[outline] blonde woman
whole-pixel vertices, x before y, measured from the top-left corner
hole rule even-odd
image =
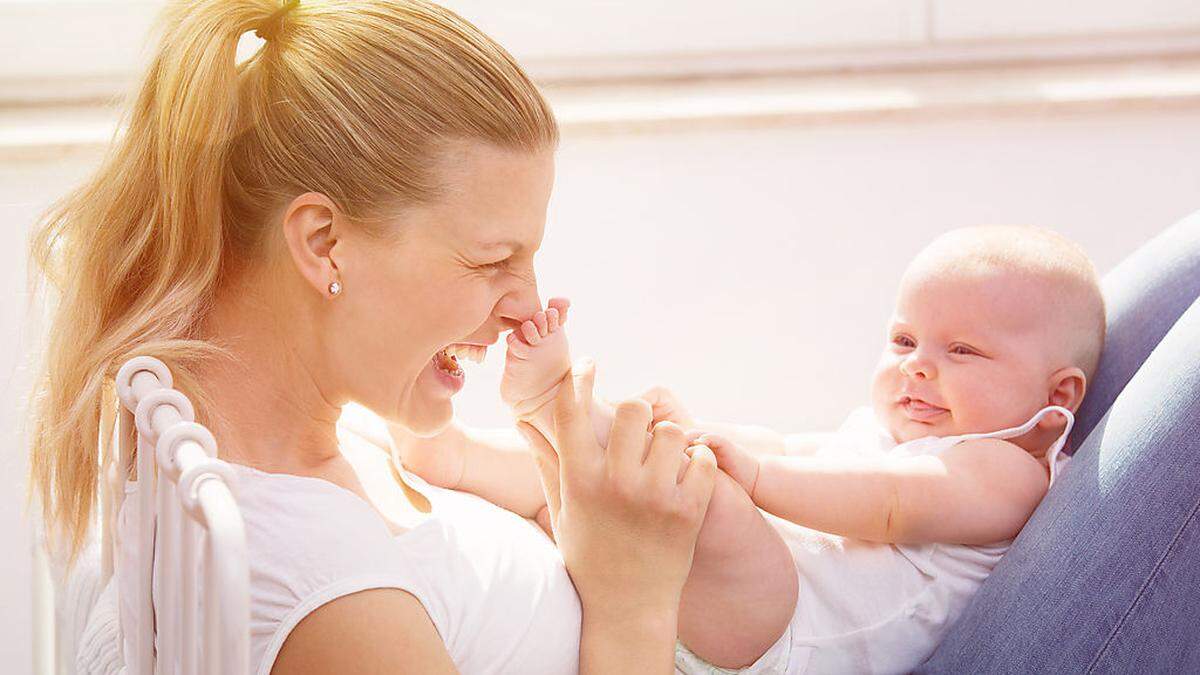
[[[432,434],[448,424],[461,379],[443,366],[447,348],[489,344],[540,308],[531,259],[542,237],[558,129],[545,101],[509,54],[459,16],[421,0],[308,0],[280,5],[268,0],[201,0],[170,4],[162,18],[163,37],[118,138],[96,174],[46,213],[32,255],[60,294],[39,387],[30,476],[51,528],[75,558],[94,514],[100,427],[112,424],[114,371],[133,354],[151,354],[167,362],[236,469],[251,561],[251,658],[256,673],[671,672],[680,595],[716,474],[712,455],[699,447],[676,484],[685,442],[677,429],[653,435],[646,464],[622,461],[647,449],[614,443],[603,456],[589,429],[590,366],[576,370],[557,403],[562,419],[557,454],[540,445],[539,462],[560,551],[527,520],[468,495],[433,488],[390,463],[376,445],[334,427],[342,405],[353,400],[417,434]],[[238,37],[253,29],[267,42],[251,59],[235,63]],[[123,544],[123,559],[146,554]],[[127,492],[140,489],[136,476],[128,476]],[[634,480],[645,490],[618,489]],[[623,473],[604,466],[619,459]]]

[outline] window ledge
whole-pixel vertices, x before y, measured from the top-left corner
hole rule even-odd
[[[845,123],[951,116],[987,116],[999,114],[1041,115],[1080,111],[1200,107],[1200,56],[1178,56],[1166,58],[1124,59],[1083,63],[925,69],[828,74],[807,74],[591,83],[558,83],[545,86],[565,135],[719,127]],[[0,161],[53,161],[74,156],[99,155],[113,137],[118,112],[112,105],[46,105],[0,108]]]

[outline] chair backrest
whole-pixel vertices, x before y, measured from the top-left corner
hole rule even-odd
[[[122,408],[116,425],[113,449],[101,479],[102,568],[105,578],[116,573],[121,601],[121,628],[126,671],[132,675],[152,675],[156,673],[248,673],[249,663],[249,576],[244,526],[235,498],[236,479],[230,466],[217,458],[216,441],[208,430],[195,422],[191,402],[172,386],[171,373],[161,361],[142,355],[123,364],[115,382]],[[135,503],[124,505],[125,482],[136,460]],[[122,508],[129,509],[129,531],[119,531],[118,521]]]

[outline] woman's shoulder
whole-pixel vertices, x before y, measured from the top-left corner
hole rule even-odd
[[[252,661],[259,664],[258,672],[266,673],[294,629],[320,608],[336,605],[332,602],[370,589],[393,589],[435,608],[440,604],[430,601],[430,586],[418,566],[406,556],[380,515],[355,493],[322,478],[265,472],[243,465],[234,465],[238,481],[238,499],[244,523],[251,584]],[[435,612],[419,614],[436,622]]]
[[[394,560],[381,560],[399,556],[385,521],[366,501],[348,489],[322,478],[280,473],[269,473],[245,465],[233,464],[238,481],[238,502],[246,528],[247,545],[251,553],[251,564],[266,564],[276,560],[286,563],[288,569],[298,571],[327,570],[332,573],[353,571],[365,565],[378,568],[393,567]]]

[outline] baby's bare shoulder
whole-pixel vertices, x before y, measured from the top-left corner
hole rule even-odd
[[[988,484],[1011,482],[1011,486],[1045,490],[1048,484],[1048,475],[1044,466],[1025,449],[1008,440],[992,438],[967,439],[950,447],[941,455],[948,469],[958,469],[975,475]]]

